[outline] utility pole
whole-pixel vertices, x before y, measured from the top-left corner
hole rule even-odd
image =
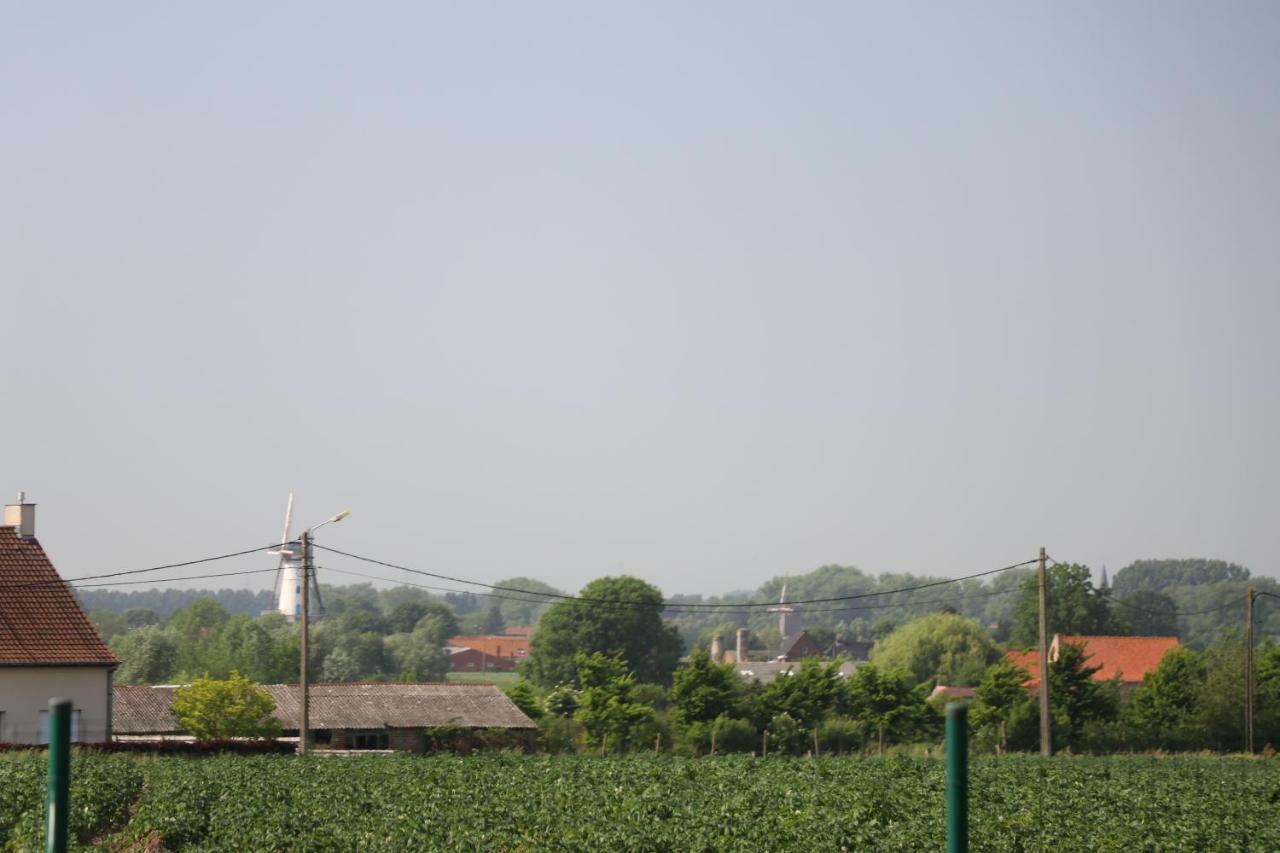
[[[1046,611],[1046,550],[1042,546],[1039,553],[1038,572],[1039,602],[1039,670],[1040,744],[1041,755],[1047,757],[1052,754],[1049,709],[1049,676],[1048,665]]]
[[[301,714],[297,755],[307,755],[309,747],[309,693],[308,672],[309,618],[309,594],[312,570],[312,542],[310,530],[304,530],[301,535],[302,549],[301,631],[300,654],[300,690]]]
[[[1254,750],[1254,664],[1253,659],[1254,601],[1256,595],[1252,586],[1247,588],[1246,615],[1245,698],[1245,736],[1246,752],[1252,756]]]

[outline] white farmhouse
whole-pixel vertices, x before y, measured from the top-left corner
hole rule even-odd
[[[49,741],[48,700],[55,697],[72,700],[72,739],[84,742],[98,742],[111,740],[112,672],[119,662],[98,635],[72,591],[63,582],[34,535],[35,506],[20,498],[18,503],[5,506],[0,531],[0,742],[30,744]]]

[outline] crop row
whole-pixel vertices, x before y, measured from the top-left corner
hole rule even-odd
[[[526,756],[308,758],[276,757],[154,758],[78,755],[73,763],[72,830],[80,844],[148,845],[180,850],[386,849],[417,850],[865,850],[940,849],[944,844],[944,767],[938,759],[683,759],[664,756],[611,758]],[[1241,759],[1132,757],[1039,759],[1016,757],[974,761],[971,782],[972,844],[980,850],[1278,850],[1280,840],[1280,762]],[[0,758],[0,835],[7,850],[42,847],[43,756],[12,755]]]

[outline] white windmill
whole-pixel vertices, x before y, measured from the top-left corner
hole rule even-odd
[[[783,584],[778,605],[768,607],[766,611],[779,613],[779,631],[784,645],[786,644],[791,632],[790,619],[791,615],[795,612],[795,608],[787,604],[786,599],[786,593],[787,583],[785,578]]]
[[[274,600],[274,610],[283,614],[292,622],[301,616],[302,551],[299,543],[290,541],[290,533],[294,496],[291,492],[288,497],[284,526],[280,548],[269,552],[280,556],[275,579]]]
[[[284,528],[279,548],[268,552],[280,556],[275,581],[274,610],[281,613],[292,622],[302,617],[302,587],[304,575],[302,542],[290,538],[290,531],[294,496],[291,492],[288,498]],[[312,586],[311,593],[319,610],[324,610],[315,570],[310,577]],[[351,513],[348,509],[311,528],[311,532],[325,525],[339,521]]]

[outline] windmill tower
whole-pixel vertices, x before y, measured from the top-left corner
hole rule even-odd
[[[301,616],[302,555],[300,544],[289,540],[294,498],[291,492],[288,497],[284,526],[280,547],[270,552],[280,557],[275,579],[274,598],[274,610],[283,614],[292,622]]]
[[[786,581],[784,580],[780,596],[780,600],[778,605],[769,607],[767,612],[775,612],[779,613],[779,629],[784,645],[786,639],[791,633],[790,617],[796,610],[786,603]]]
[[[290,539],[290,532],[294,494],[290,493],[286,509],[285,523],[280,547],[268,553],[280,556],[275,581],[273,612],[281,612],[289,621],[296,621],[301,617],[302,607],[303,559],[302,542]],[[312,611],[313,615],[324,610],[317,578],[313,567],[311,574],[311,592],[316,610]],[[323,523],[328,524],[346,517],[350,511],[344,511]]]

